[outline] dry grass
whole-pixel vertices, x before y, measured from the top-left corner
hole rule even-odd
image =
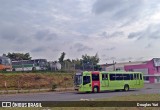
[[[17,73],[13,74],[9,73],[10,74],[4,74],[0,73],[0,90],[5,90],[7,88],[8,90],[25,89],[36,89],[49,88],[51,87],[53,83],[57,85],[57,87],[62,88],[72,87],[73,85],[73,83],[72,74],[66,73],[20,73],[22,74]]]

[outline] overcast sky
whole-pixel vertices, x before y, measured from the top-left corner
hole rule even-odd
[[[100,63],[104,63],[111,62],[114,60],[117,62],[134,61],[143,60],[149,60],[155,57],[160,57],[160,0],[0,0],[0,54],[11,52],[29,52],[33,58],[45,58],[49,60],[57,60],[60,55],[63,51],[66,53],[66,58],[74,59],[75,58],[81,58],[82,54],[94,55],[98,53],[101,60]]]

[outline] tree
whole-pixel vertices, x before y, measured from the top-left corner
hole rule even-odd
[[[31,60],[32,56],[31,58],[29,53],[27,53],[23,54],[25,53],[8,53],[7,57],[8,57],[12,60]]]
[[[95,65],[97,65],[98,64],[100,59],[99,58],[97,53],[96,52],[95,56],[90,56],[86,54],[84,55],[82,55],[82,62],[81,62],[84,69],[88,69],[86,70],[90,69],[94,70]]]
[[[4,54],[1,56],[5,57],[8,55]]]
[[[91,63],[95,65],[98,63],[99,63],[100,60],[97,53],[96,54],[95,56],[91,56],[87,55],[88,54],[82,55],[83,64],[84,63]]]
[[[66,53],[64,52],[62,52],[60,58],[59,57],[59,62],[62,63],[64,62],[64,60]]]

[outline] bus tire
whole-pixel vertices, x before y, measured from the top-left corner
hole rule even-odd
[[[15,71],[15,68],[13,68],[12,71]]]
[[[98,93],[99,91],[99,89],[96,85],[93,89],[93,93]]]
[[[33,66],[32,71],[36,71],[36,68],[34,67]]]
[[[125,84],[127,85],[124,85],[124,91],[129,91],[129,85]]]

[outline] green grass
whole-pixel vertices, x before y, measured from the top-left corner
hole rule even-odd
[[[44,107],[42,108],[12,108],[12,110],[32,110],[30,109],[35,110],[160,110],[160,108],[154,107],[145,107],[147,108],[139,107],[91,107],[93,108],[89,107],[56,107],[50,108]],[[160,94],[145,94],[141,95],[135,95],[121,96],[109,98],[97,99],[97,101],[160,101]],[[11,109],[5,108],[2,110],[9,110]]]
[[[160,101],[160,94],[148,94],[150,95],[146,94],[141,94],[143,95],[135,95],[121,96],[120,96],[109,98],[96,99],[99,101]]]

